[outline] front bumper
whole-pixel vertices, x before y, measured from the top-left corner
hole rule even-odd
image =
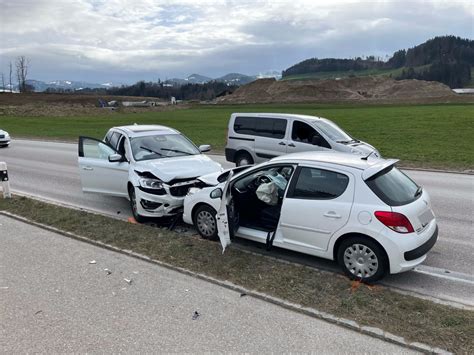
[[[145,192],[136,187],[135,191],[137,202],[137,211],[139,215],[146,217],[160,217],[173,216],[177,214],[182,212],[184,197],[177,197],[173,196],[168,193],[161,195],[153,194]]]
[[[9,136],[8,138],[4,137],[6,138],[0,138],[0,145],[6,145],[10,144],[10,140]]]

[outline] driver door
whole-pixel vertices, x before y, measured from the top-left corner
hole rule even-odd
[[[130,164],[126,160],[115,162],[109,162],[109,156],[113,154],[117,154],[117,151],[104,142],[93,138],[79,136],[78,155],[78,163],[80,171],[80,178],[83,192],[93,192],[110,195],[128,197],[127,184]]]
[[[327,151],[330,147],[326,140],[313,127],[302,121],[294,120],[292,124],[291,131],[291,139],[288,144],[287,153],[292,153],[310,151]],[[314,144],[313,139],[317,138],[319,144]]]
[[[223,190],[220,208],[217,212],[216,219],[217,223],[218,235],[224,252],[226,247],[231,244],[231,240],[234,236],[236,228],[235,217],[235,213],[233,205],[230,182],[234,172],[230,171]]]

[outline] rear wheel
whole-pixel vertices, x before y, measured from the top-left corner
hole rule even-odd
[[[246,152],[241,152],[236,156],[235,163],[237,167],[246,165],[250,165],[254,164],[254,162],[251,156]]]
[[[343,241],[340,245],[338,251],[338,261],[344,271],[351,279],[355,279],[367,282],[374,282],[381,279],[385,275],[388,270],[388,260],[384,251],[379,245],[369,239],[366,239],[362,237],[352,237]]]
[[[142,216],[138,213],[137,204],[138,203],[136,198],[135,189],[133,186],[130,186],[128,190],[129,190],[130,204],[133,216],[138,223],[142,223],[145,221],[145,217]]]
[[[207,239],[213,240],[217,240],[218,236],[216,216],[217,213],[214,208],[208,205],[201,205],[195,210],[193,218],[194,224],[202,238]]]

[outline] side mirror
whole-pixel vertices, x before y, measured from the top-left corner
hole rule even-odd
[[[223,192],[221,188],[217,188],[213,190],[210,194],[210,198],[214,199],[221,198],[222,198],[222,196]]]
[[[117,153],[115,153],[108,156],[109,163],[110,162],[119,162],[123,161],[123,156]]]
[[[211,150],[211,146],[209,145],[200,145],[199,147],[199,151],[202,152],[207,152]]]

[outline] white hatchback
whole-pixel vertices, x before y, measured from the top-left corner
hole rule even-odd
[[[234,236],[265,243],[268,247],[275,246],[337,261],[348,276],[369,282],[378,280],[388,273],[398,273],[412,269],[424,261],[427,253],[437,241],[438,228],[430,203],[429,194],[394,166],[397,160],[387,160],[344,153],[326,152],[305,152],[278,157],[257,166],[207,175],[199,178],[207,187],[190,189],[184,201],[183,221],[195,225],[199,233],[206,238],[219,238],[225,250]]]
[[[125,197],[130,200],[133,214],[136,220],[140,222],[145,217],[160,217],[177,215],[182,209],[184,197],[190,187],[201,183],[195,178],[204,174],[223,171],[221,165],[215,162],[201,152],[210,151],[210,145],[203,145],[198,148],[186,137],[177,130],[165,126],[153,125],[132,125],[111,128],[103,141],[88,137],[79,137],[78,160],[83,191]]]

